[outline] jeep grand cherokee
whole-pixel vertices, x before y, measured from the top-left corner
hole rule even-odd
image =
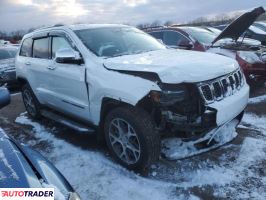
[[[40,29],[24,36],[21,48],[16,60],[17,78],[22,86],[22,96],[27,112],[31,117],[36,118],[43,116],[53,119],[80,131],[97,130],[98,138],[104,138],[113,157],[120,163],[126,167],[134,170],[147,168],[158,159],[160,152],[160,142],[162,134],[171,130],[178,134],[182,132],[193,133],[190,137],[200,136],[235,119],[241,120],[243,111],[247,104],[249,93],[249,88],[237,62],[230,58],[213,54],[180,50],[169,49],[147,34],[135,28],[123,25],[73,25],[71,26],[60,26]]]

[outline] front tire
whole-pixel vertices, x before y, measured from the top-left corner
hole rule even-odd
[[[25,84],[22,88],[22,98],[27,112],[31,118],[35,119],[39,119],[41,116],[40,109],[40,105],[31,88],[29,85],[30,84]]]
[[[150,116],[145,111],[141,109],[128,106],[118,107],[113,110],[106,116],[104,126],[104,130],[106,142],[112,156],[122,165],[127,168],[131,170],[145,170],[149,168],[151,164],[158,160],[160,152],[160,137]]]

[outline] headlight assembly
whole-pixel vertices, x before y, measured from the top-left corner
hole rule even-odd
[[[184,90],[177,90],[175,91],[152,91],[150,92],[150,96],[153,101],[157,103],[159,103],[166,106],[175,104],[177,102],[183,101],[185,99],[186,95],[186,91]]]

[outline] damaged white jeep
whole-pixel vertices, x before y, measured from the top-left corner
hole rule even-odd
[[[134,170],[147,168],[159,158],[160,152],[161,138],[165,133],[192,139],[202,137],[209,131],[235,120],[240,121],[249,96],[249,89],[239,65],[233,60],[219,55],[189,51],[168,49],[154,38],[135,28],[122,25],[75,25],[71,26],[56,26],[37,30],[24,36],[20,51],[16,59],[17,77],[22,86],[22,96],[28,114],[35,119],[44,116],[69,126],[80,131],[91,131],[95,129],[100,139],[104,137],[112,155],[119,163],[128,168]]]

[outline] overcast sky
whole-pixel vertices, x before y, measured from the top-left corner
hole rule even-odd
[[[215,15],[234,11],[250,9],[259,6],[266,6],[266,0],[0,0],[0,31],[11,31],[21,29],[27,29],[33,27],[37,27],[45,25],[52,25],[58,23],[70,24],[73,23],[128,23],[134,25],[141,23],[150,22],[157,20],[159,20],[163,22],[169,20],[176,22],[187,22],[202,16]]]

